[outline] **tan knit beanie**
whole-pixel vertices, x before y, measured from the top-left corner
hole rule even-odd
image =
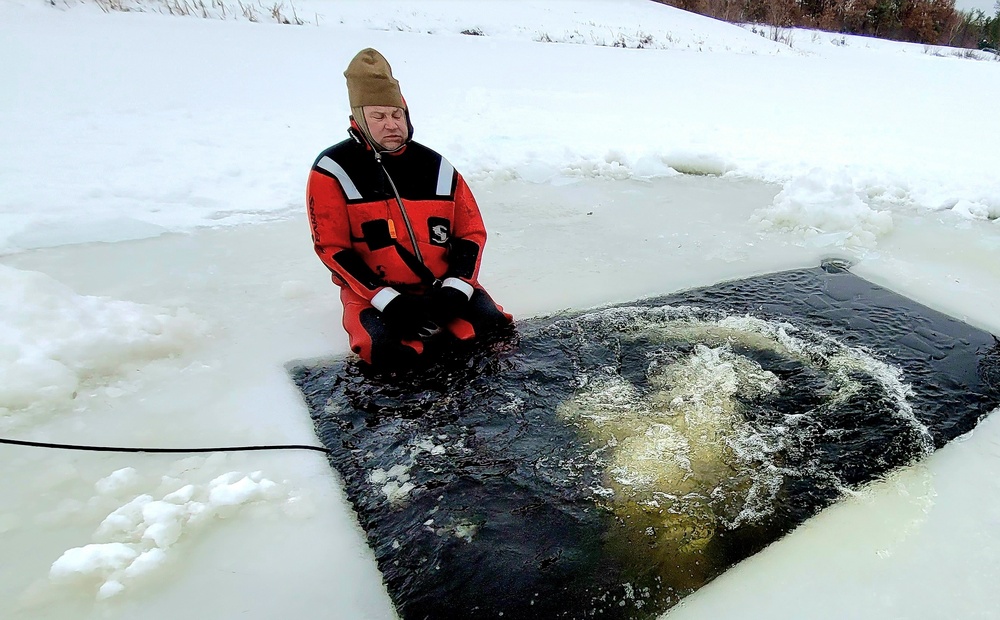
[[[347,83],[350,105],[352,109],[367,106],[389,106],[405,108],[405,104],[401,95],[398,81],[393,77],[390,65],[379,52],[371,48],[366,48],[358,53],[352,60],[344,73]]]
[[[370,141],[371,135],[363,114],[363,106],[389,106],[407,109],[401,94],[398,81],[393,77],[390,65],[378,51],[372,48],[366,48],[358,53],[352,60],[344,73],[346,78],[351,112],[355,120]]]

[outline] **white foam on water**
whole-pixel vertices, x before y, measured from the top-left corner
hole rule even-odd
[[[379,488],[381,493],[390,505],[398,505],[404,503],[408,498],[410,493],[417,488],[415,484],[411,482],[411,471],[412,463],[406,465],[400,464],[393,465],[387,470],[377,468],[368,473],[368,482]]]
[[[785,449],[804,440],[796,436],[812,427],[802,423],[807,416],[822,415],[818,410],[786,414],[785,424],[761,428],[743,419],[735,397],[752,400],[776,391],[780,380],[753,361],[735,352],[730,345],[739,341],[746,346],[766,348],[822,370],[831,384],[830,405],[844,402],[863,387],[852,376],[858,372],[874,379],[895,404],[886,413],[900,419],[919,437],[921,454],[933,449],[928,430],[916,418],[908,399],[913,390],[902,381],[902,372],[860,348],[847,347],[828,335],[804,330],[784,321],[769,321],[749,315],[728,315],[691,306],[667,306],[653,308],[633,306],[609,308],[583,314],[577,328],[567,321],[557,321],[548,331],[575,330],[583,337],[612,333],[625,340],[641,335],[654,341],[694,343],[689,354],[678,356],[671,348],[649,354],[649,392],[630,382],[612,365],[577,374],[578,392],[560,410],[563,417],[583,426],[594,441],[605,446],[597,452],[620,493],[647,495],[654,504],[658,496],[674,503],[686,493],[704,494],[705,502],[738,494],[738,507],[715,515],[718,522],[731,529],[745,522],[756,522],[773,511],[785,474],[830,476],[823,472],[791,472],[775,457]],[[597,486],[594,495],[607,498],[616,491]],[[703,487],[692,487],[688,480],[698,477]],[[827,480],[847,492],[847,488],[838,480]]]

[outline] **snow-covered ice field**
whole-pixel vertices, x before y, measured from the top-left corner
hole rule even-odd
[[[814,265],[826,255],[852,258],[860,275],[994,333],[1000,332],[1000,154],[993,143],[1000,132],[1000,62],[957,57],[945,49],[794,30],[791,48],[739,28],[641,0],[540,3],[405,1],[295,3],[304,26],[162,15],[133,0],[148,12],[104,13],[91,3],[0,2],[0,284],[0,436],[58,442],[166,447],[315,442],[310,419],[283,367],[288,361],[346,352],[336,292],[312,250],[302,206],[306,173],[317,152],[346,136],[347,100],[342,72],[355,52],[370,45],[387,55],[412,110],[416,139],[445,154],[470,180],[491,233],[481,279],[498,300],[521,317],[657,294],[773,270]],[[394,618],[394,613],[355,518],[323,456],[306,451],[203,456],[94,454],[0,445],[0,618]],[[1000,422],[994,415],[967,437],[832,508],[695,594],[667,615],[676,618],[995,618],[1000,612],[994,584],[1000,576]]]

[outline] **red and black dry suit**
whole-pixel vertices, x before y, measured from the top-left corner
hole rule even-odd
[[[462,340],[511,321],[478,284],[477,277],[487,233],[477,204],[465,180],[443,156],[412,140],[394,152],[374,151],[353,122],[350,138],[320,153],[312,168],[307,185],[307,205],[316,253],[331,271],[333,282],[340,286],[344,312],[343,321],[353,351],[368,363],[377,363],[400,353],[402,345],[419,354],[423,349],[422,341],[401,341],[387,330],[379,312],[398,292],[425,293],[431,285],[447,284],[471,296],[464,312],[445,328]]]

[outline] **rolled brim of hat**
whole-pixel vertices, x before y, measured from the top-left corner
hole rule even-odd
[[[352,60],[344,73],[347,80],[350,107],[353,109],[365,106],[389,106],[405,108],[406,106],[401,94],[398,81],[393,77],[390,65],[378,51],[372,48],[366,48],[357,54]]]

